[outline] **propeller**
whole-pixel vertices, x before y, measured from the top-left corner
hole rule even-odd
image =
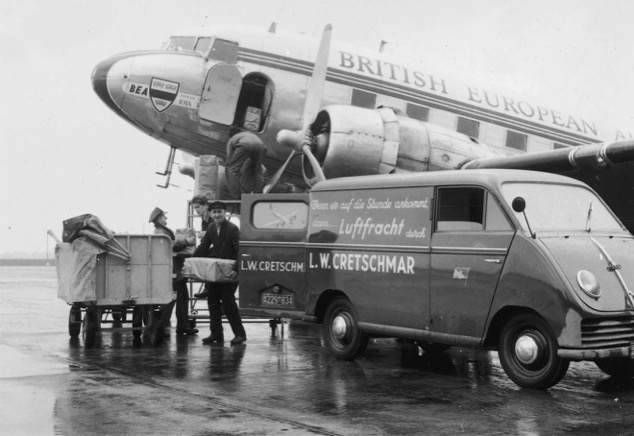
[[[313,136],[310,130],[310,125],[315,118],[320,108],[326,79],[332,28],[331,24],[327,24],[323,31],[314,67],[308,86],[307,95],[303,115],[303,125],[301,131],[280,130],[277,136],[277,142],[291,148],[291,152],[282,166],[278,169],[264,189],[264,193],[270,192],[278,181],[289,163],[295,157],[301,154],[307,158],[315,176],[309,179],[304,173],[304,180],[311,186],[318,181],[326,179],[317,159],[312,152]]]

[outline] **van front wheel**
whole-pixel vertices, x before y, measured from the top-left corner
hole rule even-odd
[[[346,360],[353,360],[363,354],[368,344],[369,336],[361,331],[358,326],[354,309],[352,303],[346,298],[340,297],[332,301],[326,312],[323,327],[323,336],[326,347],[332,355],[338,358]]]
[[[570,362],[557,356],[557,344],[556,339],[545,321],[536,315],[526,313],[512,318],[504,327],[501,333],[499,347],[499,356],[502,365],[509,378],[522,387],[537,389],[546,389],[558,383],[565,376]]]

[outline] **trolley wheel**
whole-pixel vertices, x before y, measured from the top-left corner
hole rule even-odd
[[[361,331],[358,325],[355,311],[353,305],[347,298],[340,297],[333,300],[326,312],[323,327],[323,334],[325,345],[332,355],[338,358],[346,360],[352,360],[362,355],[365,351],[369,340],[369,336]]]
[[[132,318],[133,336],[135,338],[140,338],[142,334],[143,320],[144,316],[143,311],[141,307],[137,306],[133,308]]]
[[[96,338],[97,324],[97,314],[95,309],[88,308],[85,313],[83,320],[83,332],[82,330],[84,345],[86,348],[90,348],[94,346]]]
[[[81,332],[82,323],[81,308],[75,306],[71,306],[69,314],[69,321],[68,325],[70,337],[75,338],[79,336]]]
[[[569,360],[557,357],[557,341],[549,326],[543,319],[536,315],[528,313],[524,313],[510,319],[503,328],[500,336],[499,349],[499,355],[502,366],[509,377],[521,387],[545,390],[557,384],[565,375],[569,366]]]
[[[152,345],[157,346],[163,342],[164,338],[165,327],[161,321],[160,310],[157,308],[151,307],[146,311],[147,319],[147,323],[145,331],[146,337]]]

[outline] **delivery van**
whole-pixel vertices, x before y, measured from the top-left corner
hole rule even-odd
[[[335,357],[352,360],[364,353],[369,337],[395,337],[413,341],[425,349],[455,346],[497,350],[504,370],[521,387],[547,389],[562,380],[571,361],[592,360],[606,373],[617,377],[634,373],[634,239],[598,195],[582,182],[561,176],[520,170],[467,170],[343,178],[318,182],[308,194],[255,194],[243,196],[240,250],[240,307],[266,316],[303,319],[323,324],[323,343]]]

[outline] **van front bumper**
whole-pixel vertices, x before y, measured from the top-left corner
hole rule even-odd
[[[627,358],[634,359],[634,341],[628,346],[604,349],[559,349],[557,353],[558,357],[574,361],[593,360],[597,360],[609,358]]]

